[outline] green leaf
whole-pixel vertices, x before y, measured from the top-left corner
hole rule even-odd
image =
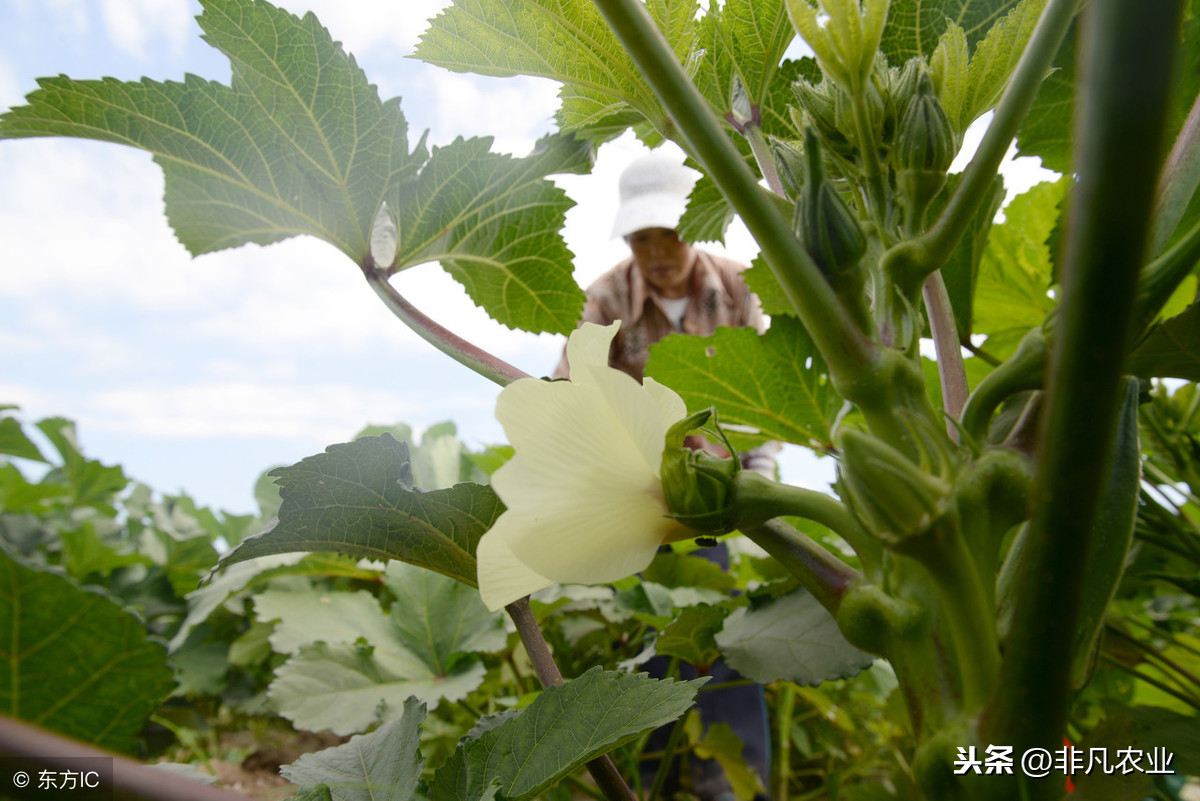
[[[64,483],[70,487],[73,503],[77,506],[96,506],[115,516],[111,504],[117,494],[126,487],[129,481],[120,466],[105,466],[99,461],[87,459],[79,448],[75,425],[72,421],[59,417],[42,419],[35,425],[50,441],[62,458],[62,465],[50,471],[42,481]]]
[[[1168,377],[1200,382],[1200,303],[1194,303],[1182,313],[1155,325],[1130,355],[1127,369],[1133,374],[1144,378],[1157,377]]]
[[[530,706],[515,714],[509,713],[461,741],[455,754],[435,774],[430,786],[430,796],[441,801],[474,801],[483,797],[489,788],[498,784],[500,794],[512,800],[532,798],[586,762],[628,742],[644,732],[678,719],[691,705],[696,693],[705,680],[687,681],[658,680],[617,672],[604,672],[598,666],[562,686],[546,688]]]
[[[880,47],[891,65],[899,66],[914,56],[931,56],[950,20],[961,27],[965,32],[969,48],[973,51],[995,23],[1017,5],[1018,0],[893,0],[890,4],[887,24],[884,30]]]
[[[720,657],[720,652],[715,645],[714,636],[720,630],[729,611],[722,607],[702,604],[684,608],[679,614],[659,635],[655,641],[655,652],[660,655],[674,656],[691,665],[700,666],[710,665]]]
[[[749,766],[743,755],[744,744],[728,723],[716,722],[709,726],[702,741],[696,745],[695,754],[702,759],[714,759],[720,764],[738,799],[749,799],[758,797],[766,791],[762,779],[754,769]]]
[[[1071,126],[1074,104],[1077,25],[1072,24],[1053,62],[1053,69],[1043,82],[1028,115],[1021,125],[1016,141],[1018,155],[1040,157],[1043,167],[1065,174],[1070,172],[1072,131]]]
[[[732,433],[737,448],[765,440],[782,440],[820,449],[830,447],[830,423],[843,402],[832,388],[826,369],[811,340],[797,319],[783,315],[773,318],[771,327],[763,336],[748,328],[722,328],[710,337],[672,335],[651,346],[647,373],[678,392],[691,410],[716,406],[722,423],[751,427],[759,432],[755,435]]]
[[[651,563],[642,574],[643,581],[655,583],[668,587],[690,587],[726,591],[733,589],[735,582],[734,578],[719,565],[700,556],[669,551],[657,553]]]
[[[583,0],[459,0],[432,20],[416,48],[415,57],[452,70],[498,76],[530,75],[548,78],[565,84],[559,122],[565,129],[587,129],[632,109],[661,129],[667,118],[655,96],[594,5]],[[695,0],[653,0],[647,5],[670,42],[683,42],[676,55],[684,56],[691,39],[695,16]]]
[[[568,136],[555,136],[541,141],[535,154],[523,160],[490,152],[491,138],[456,140],[444,148],[435,148],[416,180],[395,185],[389,197],[389,208],[395,208],[399,243],[394,270],[436,260],[464,287],[470,297],[500,323],[532,332],[569,333],[577,324],[585,296],[572,277],[573,257],[559,234],[572,200],[545,178],[547,174],[588,171],[594,155],[590,142]]]
[[[263,245],[306,233],[325,240],[362,267],[373,264],[369,241],[384,202],[398,232],[397,259],[378,266],[391,271],[437,259],[498,322],[532,331],[566,333],[574,328],[584,297],[571,278],[571,256],[559,234],[570,200],[544,176],[556,171],[585,172],[591,165],[590,145],[565,136],[551,137],[525,160],[488,152],[492,139],[459,140],[430,154],[422,140],[409,152],[407,124],[396,99],[382,101],[352,57],[345,53],[311,13],[301,19],[264,2],[206,0],[200,20],[207,41],[229,57],[233,73],[230,87],[190,75],[181,82],[44,79],[25,105],[0,116],[0,137],[73,136],[131,145],[151,152],[164,171],[166,214],[179,239],[193,255],[254,243]]]
[[[747,677],[764,684],[783,679],[799,684],[816,685],[829,680],[853,676],[872,664],[873,657],[849,644],[842,635],[833,618],[812,595],[801,589],[754,609],[740,608],[728,617],[722,630],[714,639],[730,666]]]
[[[976,48],[969,63],[964,102],[957,128],[960,132],[983,113],[997,104],[1020,57],[1024,51],[1047,0],[1021,0],[1007,15],[997,21]]]
[[[974,332],[1015,341],[1033,326],[1040,326],[1058,303],[1048,294],[1053,280],[1052,254],[1046,244],[1058,218],[1058,208],[1069,183],[1065,180],[1039,184],[1014,199],[1005,209],[1006,222],[993,227],[980,263],[974,306]]]
[[[782,0],[727,0],[718,7],[713,3],[702,19],[696,47],[699,59],[693,78],[697,87],[718,114],[723,115],[730,111],[734,80],[739,83],[754,106],[766,106],[774,78],[779,69],[785,51],[796,36]]]
[[[6,416],[0,419],[0,454],[33,460],[45,463],[47,461],[36,445],[24,432],[20,423],[16,418]]]
[[[391,720],[399,713],[404,699],[413,695],[434,706],[443,698],[458,700],[480,685],[485,671],[473,652],[502,650],[507,642],[499,613],[487,612],[476,592],[449,578],[407,565],[390,565],[385,583],[397,597],[387,615],[374,595],[367,592],[328,592],[267,590],[255,596],[255,615],[260,622],[279,621],[269,639],[275,651],[293,655],[277,672],[267,694],[280,713],[305,729],[329,729],[340,734],[362,731],[378,720]]]
[[[409,155],[406,122],[396,101],[382,102],[354,60],[337,45],[311,12],[302,19],[264,2],[205,0],[199,20],[206,41],[231,59],[231,87],[190,75],[181,82],[76,81],[65,77],[42,79],[26,105],[0,117],[0,136],[75,136],[125,144],[150,151],[165,173],[167,216],[179,239],[193,255],[253,243],[264,245],[299,234],[312,234],[334,245],[358,264],[368,255],[371,224],[390,187],[419,164],[419,154]]]
[[[367,735],[356,735],[343,745],[304,755],[291,764],[280,768],[281,775],[291,783],[315,790],[316,785],[327,785],[332,801],[417,801],[421,774],[425,761],[420,751],[421,725],[426,716],[425,706],[413,697],[405,701],[401,716]]]
[[[383,582],[395,597],[391,616],[400,640],[425,663],[441,673],[449,673],[454,664],[454,657],[475,652],[496,652],[505,649],[507,638],[501,613],[489,613],[475,589],[430,571],[407,564],[393,562],[388,565]]]
[[[141,621],[98,591],[83,588],[67,577],[54,572],[26,567],[0,548],[0,712],[111,750],[126,753],[134,751],[138,735],[151,713],[168,695],[174,684],[164,645],[149,638]]]
[[[466,483],[447,489],[423,492],[413,488],[407,445],[386,434],[328,447],[324,453],[311,456],[292,466],[271,471],[280,487],[282,502],[277,519],[264,532],[249,538],[222,559],[220,567],[267,554],[301,551],[332,551],[353,556],[380,559],[396,559],[436,571],[476,587],[475,546],[504,508],[491,487]]]

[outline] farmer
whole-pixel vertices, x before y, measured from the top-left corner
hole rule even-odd
[[[743,264],[702,251],[681,238],[677,229],[697,174],[666,153],[655,152],[631,162],[619,179],[620,202],[611,236],[624,238],[632,254],[589,285],[582,321],[605,325],[622,320],[610,350],[609,364],[642,381],[650,345],[674,332],[710,336],[718,326],[753,327],[761,333],[766,327],[757,299],[746,287],[741,276]],[[769,781],[769,742],[762,688],[754,684],[702,693],[697,704],[705,726],[720,721],[730,725],[743,742],[743,756],[764,782]],[[689,759],[690,787],[704,801],[735,801],[732,788],[716,760]],[[743,466],[773,477],[778,443],[769,443],[741,456]],[[724,542],[696,553],[728,569],[730,559]],[[742,678],[718,660],[707,672],[715,684]],[[721,456],[729,456],[721,446],[698,436],[689,437],[688,447],[702,447]],[[670,726],[653,734],[646,751],[662,750]],[[654,675],[662,675],[669,660],[658,656],[645,666]],[[554,376],[567,377],[568,365],[565,349]],[[651,781],[657,764],[650,764],[643,783]]]

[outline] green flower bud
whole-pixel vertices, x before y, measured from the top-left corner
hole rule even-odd
[[[771,135],[768,138],[768,145],[774,165],[789,198],[794,201],[799,197],[804,182],[805,166],[804,156],[799,147],[789,142]]]
[[[805,153],[807,164],[806,180],[796,205],[795,229],[809,255],[828,278],[854,271],[859,265],[867,249],[867,242],[856,217],[830,182],[825,179],[820,148],[812,129],[807,129],[805,140]]]
[[[891,160],[896,169],[896,182],[901,202],[914,226],[920,226],[926,209],[945,183],[946,171],[957,153],[957,142],[948,117],[934,92],[928,72],[923,70],[918,78],[916,92],[909,102],[900,120],[891,154]]]
[[[957,150],[954,133],[947,115],[933,90],[928,71],[922,71],[917,81],[916,92],[909,101],[900,120],[893,152],[893,163],[898,170],[919,170],[945,173],[955,157]]]
[[[843,456],[840,472],[840,481],[854,510],[867,528],[882,541],[891,545],[899,545],[910,538],[928,531],[932,525],[948,509],[951,486],[943,479],[929,474],[899,451],[871,434],[852,429],[841,432],[839,446]]]
[[[792,86],[797,106],[791,109],[792,123],[798,131],[811,127],[815,129],[822,142],[829,152],[847,160],[854,160],[856,152],[855,146],[838,127],[835,117],[835,105],[834,96],[841,92],[826,79],[816,86],[804,80],[799,80]]]
[[[701,534],[714,535],[723,534],[736,528],[737,511],[735,500],[735,483],[740,464],[737,458],[720,458],[706,452],[691,450],[683,445],[688,434],[713,420],[715,428],[715,411],[711,408],[691,415],[678,422],[668,430],[660,471],[665,502],[671,517]],[[726,443],[727,449],[732,453],[734,449]]]
[[[885,144],[889,146],[893,144],[901,117],[916,93],[918,80],[924,65],[921,57],[913,57],[908,60],[902,69],[894,67],[888,68],[886,75],[885,110],[883,126],[883,139]]]

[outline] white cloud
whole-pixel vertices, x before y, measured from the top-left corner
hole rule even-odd
[[[493,150],[524,156],[531,151],[537,139],[549,132],[553,126],[553,115],[558,106],[558,84],[547,79],[530,77],[490,78],[447,71],[429,66],[429,79],[435,88],[433,93],[438,99],[436,119],[431,135],[434,141],[445,142],[456,136],[495,136]]]
[[[401,419],[418,411],[413,402],[402,395],[357,387],[244,381],[112,389],[98,392],[93,403],[93,427],[138,436],[171,439],[189,439],[213,437],[270,437],[295,440],[333,442],[348,437],[347,421],[365,421],[373,419]]]
[[[176,54],[181,50],[192,31],[192,7],[188,0],[103,0],[101,11],[109,38],[119,48],[134,57],[144,61],[147,57],[146,46],[149,41],[165,41],[169,47],[169,53]]]
[[[341,41],[347,51],[360,55],[376,50],[398,50],[403,54],[410,53],[427,26],[427,20],[439,13],[450,0],[385,0],[381,2],[365,2],[359,0],[282,0],[278,4],[300,17],[311,10],[335,39]]]

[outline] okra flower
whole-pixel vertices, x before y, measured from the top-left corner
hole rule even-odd
[[[495,411],[515,451],[514,457],[494,474],[491,484],[508,508],[477,544],[478,584],[485,604],[494,610],[553,583],[608,583],[645,569],[662,542],[695,534],[669,517],[663,497],[660,468],[667,430],[687,413],[679,395],[648,377],[643,384],[608,365],[609,347],[620,323],[604,327],[587,323],[571,335],[567,348],[572,380],[551,382],[523,378],[503,389]]]

